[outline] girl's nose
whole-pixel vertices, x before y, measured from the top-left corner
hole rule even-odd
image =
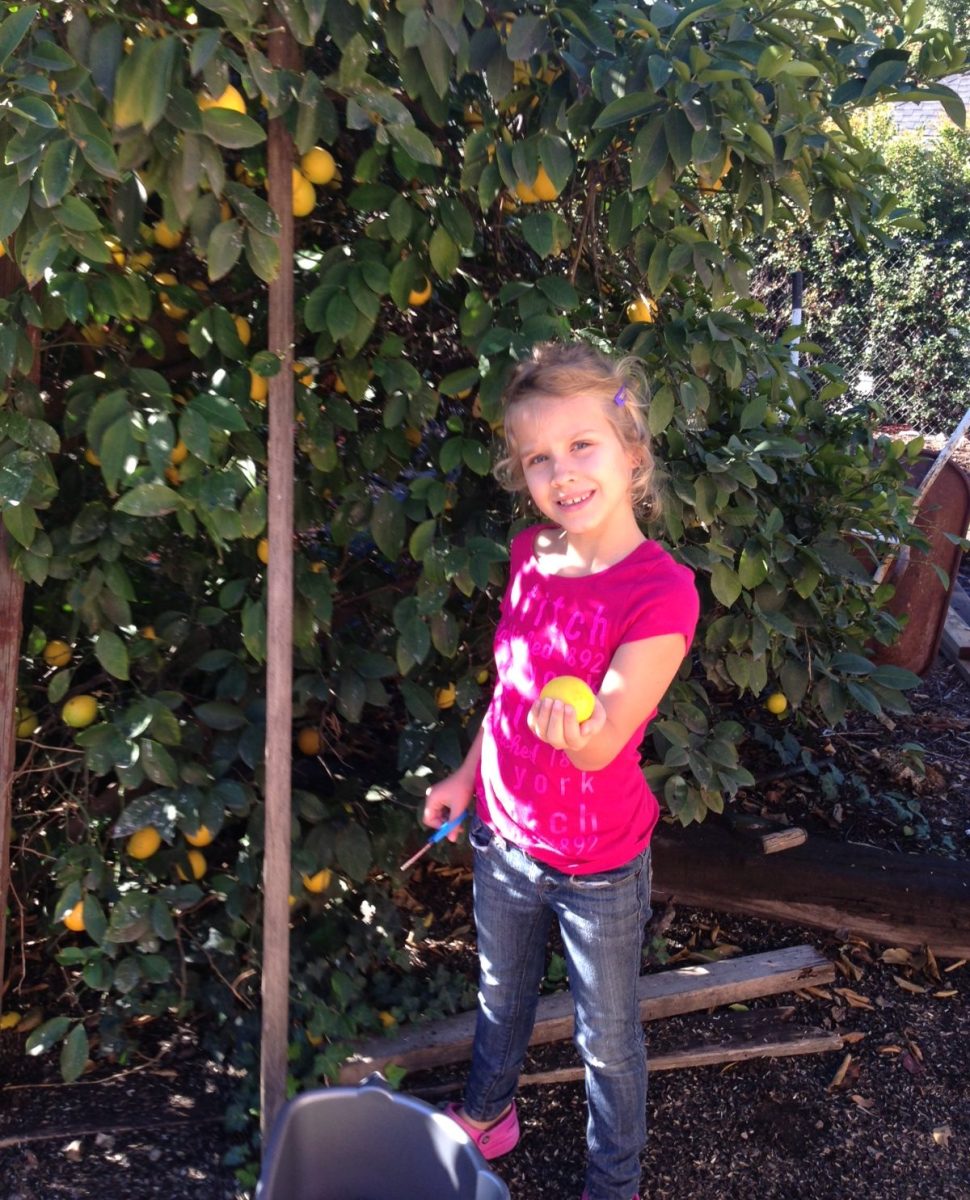
[[[559,459],[554,462],[552,478],[553,486],[559,487],[571,479],[572,471],[571,465],[567,459]]]

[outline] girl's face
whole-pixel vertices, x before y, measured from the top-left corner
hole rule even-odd
[[[610,528],[618,515],[626,522],[632,517],[631,480],[639,457],[622,442],[601,400],[580,395],[569,398],[541,396],[521,402],[506,416],[512,423],[513,434],[529,493],[538,510],[573,536],[597,535]]]

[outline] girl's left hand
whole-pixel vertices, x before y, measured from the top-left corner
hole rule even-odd
[[[550,699],[536,699],[527,717],[528,728],[541,740],[559,750],[582,750],[605,726],[607,719],[606,709],[597,695],[593,712],[587,721],[580,724],[573,706],[562,701]]]

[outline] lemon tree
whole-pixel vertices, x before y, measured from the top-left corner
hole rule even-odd
[[[891,227],[896,210],[878,158],[853,138],[847,115],[885,96],[938,99],[962,122],[960,101],[937,81],[964,61],[949,32],[926,27],[919,2],[800,6],[749,0],[532,7],[288,0],[277,7],[301,60],[299,70],[269,66],[270,16],[258,0],[91,1],[83,6],[9,5],[0,24],[0,512],[14,566],[26,582],[18,760],[44,795],[43,853],[17,858],[23,893],[40,897],[54,953],[93,999],[88,1019],[42,1027],[34,1046],[63,1045],[66,1074],[82,1069],[92,1028],[107,1053],[136,1035],[132,1013],[220,1012],[240,1058],[250,1053],[259,943],[266,634],[267,384],[282,364],[267,351],[267,283],[290,272],[296,297],[294,733],[320,731],[320,749],[298,759],[293,800],[293,1071],[332,1079],[351,1038],[468,1000],[468,981],[414,976],[407,951],[426,931],[392,904],[385,874],[412,838],[428,773],[458,763],[487,701],[492,616],[514,511],[488,478],[504,379],[535,341],[579,334],[639,355],[653,380],[650,428],[670,477],[665,517],[655,528],[697,572],[705,606],[694,671],[677,680],[655,728],[651,782],[680,820],[698,819],[743,785],[744,703],[774,690],[835,724],[849,706],[902,708],[907,673],[873,665],[866,647],[895,633],[858,544],[844,533],[907,536],[904,447],[873,438],[871,413],[829,407],[843,389],[833,372],[819,394],[791,361],[791,338],[767,338],[748,290],[752,240],[795,225],[842,224],[863,240]],[[267,126],[278,118],[292,137],[296,244],[292,260],[280,261],[280,218],[266,200]],[[127,839],[151,827],[161,842],[146,858],[125,853]],[[67,663],[43,658],[52,640],[73,648]],[[720,717],[724,695],[737,699],[739,719]]]

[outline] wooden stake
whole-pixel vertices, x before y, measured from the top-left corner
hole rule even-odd
[[[10,833],[12,814],[18,671],[21,639],[24,581],[12,566],[8,551],[8,536],[0,526],[0,1014],[3,1009],[6,974],[6,916],[10,877]],[[0,296],[9,295],[22,281],[12,255],[8,253],[0,262]],[[27,331],[34,353],[30,377],[36,385],[40,380],[40,330],[30,326]]]
[[[269,286],[268,350],[280,357],[281,369],[269,383],[268,522],[269,560],[268,564],[264,858],[263,871],[264,908],[262,945],[261,1130],[265,1139],[285,1098],[288,1037],[291,797],[293,573],[293,536],[294,314],[292,182],[293,144],[283,119],[270,118],[268,133],[268,201],[280,220],[278,277]],[[269,59],[274,68],[299,70],[299,56],[296,44],[275,8],[267,11],[273,27],[268,40]]]

